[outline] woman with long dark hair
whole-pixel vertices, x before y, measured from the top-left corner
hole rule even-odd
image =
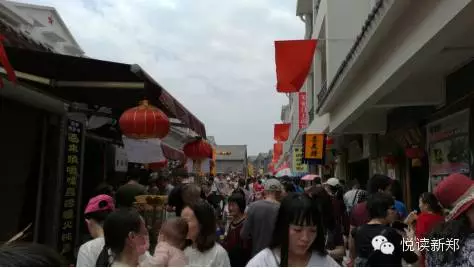
[[[429,241],[434,241],[434,239],[440,239],[445,245],[443,250],[426,252],[426,262],[427,266],[460,267],[474,266],[474,185],[474,181],[466,176],[459,174],[452,174],[441,181],[433,191],[438,200],[444,208],[449,208],[450,210],[443,223],[435,227],[431,234],[428,236]]]
[[[149,246],[148,239],[148,232],[143,219],[137,210],[131,208],[129,209],[124,208],[111,213],[104,222],[104,226],[105,246],[101,253],[97,262],[97,266],[102,267],[110,266],[115,267],[134,267],[139,265],[139,260],[147,251]]]
[[[300,193],[291,193],[282,200],[279,211],[274,231],[273,240],[269,247],[260,252],[250,260],[247,266],[266,267],[270,267],[281,266],[279,267],[308,266],[339,266],[327,253],[325,247],[325,229],[322,216],[316,202],[307,195]]]
[[[333,209],[333,203],[329,194],[326,190],[322,185],[316,185],[311,187],[308,191],[308,193],[318,205],[320,211],[323,218],[323,222],[326,227],[326,248],[330,256],[338,262],[342,262],[345,253],[343,231],[343,225],[337,222],[336,216]]]
[[[211,205],[207,202],[203,200],[197,200],[196,202],[187,205],[181,212],[181,217],[187,221],[188,225],[188,238],[191,242],[191,245],[184,250],[185,255],[188,259],[188,266],[214,267],[230,267],[230,261],[226,251],[222,246],[216,243],[217,239],[216,230],[217,229],[215,213]]]

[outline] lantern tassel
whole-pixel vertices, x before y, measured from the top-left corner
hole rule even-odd
[[[6,38],[2,35],[0,35],[0,63],[4,68],[7,74],[8,80],[10,80],[12,83],[16,84],[17,80],[15,72],[9,61],[7,54],[4,47],[3,42]],[[4,84],[2,79],[0,77],[0,87],[2,87],[3,89]]]

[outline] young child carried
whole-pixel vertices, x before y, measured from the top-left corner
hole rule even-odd
[[[141,263],[141,266],[156,267],[182,267],[187,265],[187,260],[183,251],[186,245],[186,239],[188,231],[188,224],[183,218],[173,218],[168,220],[163,224],[158,237],[158,243],[155,249],[153,256],[143,263]]]

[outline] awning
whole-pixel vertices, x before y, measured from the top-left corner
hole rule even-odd
[[[112,109],[117,119],[124,110],[138,105],[139,101],[146,98],[154,105],[163,110],[169,117],[178,119],[186,126],[202,137],[206,137],[204,124],[200,121],[137,65],[133,65],[99,60],[82,57],[77,57],[10,47],[5,47],[11,64],[15,70],[18,78],[21,83],[29,84],[46,94],[52,95],[70,102],[86,103],[90,105],[104,106]]]
[[[163,142],[161,145],[164,154],[167,159],[174,160],[178,160],[182,162],[183,163],[185,163],[186,159],[186,158],[183,151],[176,149],[170,146]]]

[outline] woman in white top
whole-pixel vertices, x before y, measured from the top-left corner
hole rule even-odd
[[[247,265],[247,267],[330,267],[340,266],[327,253],[325,249],[325,230],[318,204],[308,196],[302,193],[291,193],[282,200],[274,231],[273,240],[270,246],[260,252],[251,259]]]
[[[146,228],[144,220],[136,210],[132,208],[124,208],[112,212],[106,219],[104,223],[104,227],[105,246],[101,253],[97,262],[97,267],[105,267],[109,266],[116,267],[135,267],[139,265],[140,257],[144,255],[148,250],[149,246],[149,241],[148,232]]]
[[[210,204],[203,200],[199,200],[193,204],[185,207],[180,216],[188,222],[188,239],[193,243],[184,250],[185,255],[188,259],[188,266],[213,267],[230,267],[230,261],[227,252],[220,244],[216,243],[217,238],[216,229],[217,228],[214,210]]]
[[[99,256],[105,244],[103,230],[103,224],[106,218],[115,209],[113,197],[102,194],[90,199],[86,208],[84,214],[89,232],[93,239],[85,243],[79,248],[76,266],[79,267],[95,267]]]

